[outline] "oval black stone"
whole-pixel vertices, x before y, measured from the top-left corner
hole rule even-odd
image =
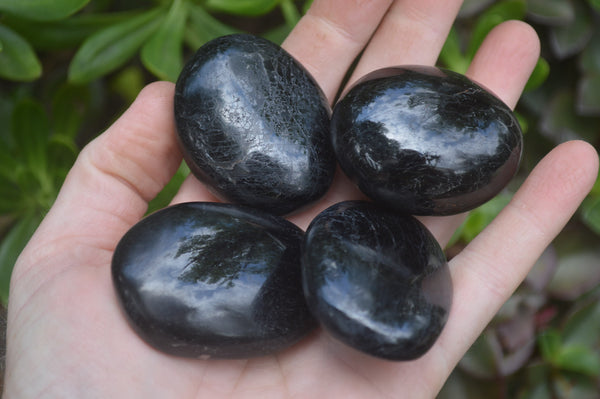
[[[175,115],[178,135],[186,161],[197,178],[207,184],[217,196],[228,201],[267,210],[280,215],[290,213],[319,199],[330,186],[335,170],[335,158],[329,138],[331,109],[322,90],[301,64],[280,47],[264,39],[246,34],[236,34],[218,38],[202,46],[184,67],[176,84],[175,101]]]
[[[508,106],[492,94],[463,75],[434,67],[420,66],[407,66],[382,69],[366,76],[354,86],[334,108],[331,133],[335,152],[341,167],[367,196],[384,205],[406,213],[422,215],[448,215],[470,210],[486,202],[502,190],[514,175],[519,165],[522,149],[522,135],[518,121]]]
[[[142,338],[161,351],[178,356],[208,358],[243,358],[272,354],[295,343],[317,326],[308,309],[302,292],[300,261],[303,232],[289,221],[253,209],[218,203],[184,203],[167,208],[150,215],[131,228],[120,241],[114,253],[112,265],[113,281],[121,304],[130,323]]]
[[[305,296],[313,314],[332,336],[352,347],[370,355],[391,360],[411,360],[423,355],[433,344],[445,325],[452,300],[452,284],[446,259],[438,243],[428,230],[414,217],[396,213],[364,201],[346,201],[328,208],[315,218],[306,232],[302,266]]]

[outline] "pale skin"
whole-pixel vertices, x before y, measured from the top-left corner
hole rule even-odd
[[[146,87],[132,106],[113,126],[84,148],[69,175],[56,202],[15,265],[9,298],[5,398],[57,397],[62,398],[392,398],[432,398],[436,395],[461,357],[529,271],[535,260],[564,226],[592,186],[598,171],[598,155],[590,145],[576,141],[559,145],[537,165],[499,217],[449,263],[455,292],[448,324],[432,349],[416,361],[392,362],[372,358],[341,345],[319,330],[282,354],[248,360],[204,360],[176,358],[154,350],[137,337],[126,322],[116,300],[110,276],[111,254],[121,236],[144,215],[148,203],[169,180],[182,160],[176,143],[172,109],[174,84],[159,82]],[[434,64],[459,7],[461,1],[413,0],[315,0],[311,9],[284,43],[285,48],[302,62],[314,76],[332,102],[352,59],[366,46],[351,81],[379,67],[402,64]],[[534,31],[525,23],[509,21],[493,30],[480,48],[467,74],[487,87],[513,108],[539,55],[539,41]],[[290,219],[304,229],[317,212],[337,201],[362,197],[340,173],[323,201]],[[444,245],[465,215],[441,218],[421,218]],[[174,202],[215,200],[194,177],[187,178]]]

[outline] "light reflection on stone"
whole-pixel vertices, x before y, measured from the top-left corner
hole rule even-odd
[[[300,250],[303,232],[294,225],[278,217],[247,208],[215,203],[187,203],[170,207],[149,216],[136,225],[123,237],[114,254],[112,270],[116,290],[126,314],[135,330],[153,346],[168,353],[189,357],[210,357],[233,358],[266,355],[280,350],[294,343],[315,327],[315,322],[309,312],[302,292],[300,264]]]
[[[412,66],[383,69],[368,75],[356,84],[335,106],[332,118],[332,137],[335,151],[341,167],[366,195],[374,200],[399,211],[418,215],[447,215],[467,211],[484,203],[500,191],[516,172],[521,157],[522,139],[519,123],[509,108],[496,97],[462,75],[432,67]]]

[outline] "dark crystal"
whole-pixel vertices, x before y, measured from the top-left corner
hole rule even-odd
[[[384,205],[406,213],[424,215],[448,215],[470,210],[489,200],[505,187],[517,170],[522,150],[522,135],[518,121],[508,106],[484,88],[460,74],[434,67],[418,66],[384,68],[366,76],[354,86],[334,108],[332,119],[332,140],[340,166],[367,196]]]
[[[315,218],[306,232],[302,266],[304,290],[311,311],[331,335],[348,345],[370,355],[391,360],[411,360],[423,355],[433,344],[445,325],[452,300],[452,284],[446,259],[438,243],[428,230],[415,217],[400,214],[378,207],[371,202],[347,201],[330,207]]]
[[[254,209],[215,203],[185,203],[166,208],[143,219],[126,233],[115,250],[112,265],[113,280],[119,300],[132,326],[149,344],[162,351],[178,356],[208,358],[243,358],[272,354],[295,343],[317,326],[308,309],[302,291],[300,261],[303,232],[290,222]]]
[[[245,34],[236,34],[218,38],[202,46],[188,62],[181,73],[176,85],[175,102],[175,116],[178,134],[186,161],[197,178],[207,184],[217,196],[231,202],[253,206],[280,215],[290,213],[319,199],[330,186],[335,170],[335,158],[329,138],[329,119],[331,111],[326,98],[316,82],[299,62],[280,47],[264,39]]]

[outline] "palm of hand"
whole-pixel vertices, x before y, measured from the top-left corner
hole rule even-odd
[[[5,394],[9,397],[57,396],[62,397],[311,397],[433,397],[458,361],[505,299],[520,282],[541,251],[560,230],[590,188],[596,176],[597,157],[593,149],[582,143],[569,143],[556,149],[543,160],[497,220],[450,264],[456,293],[448,324],[438,342],[424,357],[412,362],[394,363],[371,358],[340,345],[320,330],[292,348],[276,356],[247,360],[211,360],[179,359],[159,353],[145,344],[127,325],[116,301],[110,277],[111,253],[123,233],[143,216],[147,202],[163,187],[182,160],[175,140],[172,112],[173,84],[160,83],[149,86],[121,119],[82,151],[54,206],[15,266],[9,309],[8,353]],[[433,64],[460,5],[460,1],[373,1],[357,5],[339,0],[318,0],[283,45],[305,65],[332,100],[349,65],[372,37],[350,81],[378,67],[399,64]],[[513,107],[538,55],[537,37],[527,25],[511,21],[496,28],[482,46],[467,74],[488,87]],[[330,191],[317,206],[290,219],[304,229],[317,212],[338,201],[361,197],[357,190],[339,173]],[[462,217],[422,218],[443,245]],[[174,202],[215,200],[193,177],[183,185]]]

